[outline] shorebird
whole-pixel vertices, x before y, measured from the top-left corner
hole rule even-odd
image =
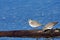
[[[46,24],[44,28],[43,27],[43,31],[50,29],[51,29],[59,22],[51,22],[47,24]]]
[[[34,28],[37,33],[38,28],[37,30],[37,28],[40,26],[42,26],[42,24],[34,20],[29,19],[28,22],[30,26]],[[38,40],[38,37],[35,39]]]
[[[37,27],[42,26],[42,24],[34,20],[29,19],[28,22],[30,26],[36,29]]]

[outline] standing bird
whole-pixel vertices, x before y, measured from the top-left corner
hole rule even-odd
[[[44,28],[43,27],[43,31],[50,29],[51,29],[59,22],[51,22],[47,24],[46,24]]]
[[[40,26],[43,25],[38,22],[34,20],[30,20],[32,19],[28,20],[30,26],[36,29],[38,29],[36,28]]]
[[[38,22],[34,20],[30,20],[32,19],[28,20],[29,25],[34,28],[35,28],[36,33],[37,31],[37,27],[41,26],[43,25]],[[38,37],[35,39],[38,40]]]

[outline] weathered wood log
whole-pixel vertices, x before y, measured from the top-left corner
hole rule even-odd
[[[24,37],[30,38],[28,37],[32,38],[36,38],[39,37],[37,38],[43,37],[47,37],[45,38],[51,37],[55,37],[60,36],[60,30],[50,30],[46,32],[44,32],[41,30],[36,30],[38,31],[32,30],[17,30],[13,31],[0,31],[0,37],[21,37],[26,38]]]

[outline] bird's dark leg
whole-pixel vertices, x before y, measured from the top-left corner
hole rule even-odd
[[[36,27],[34,29],[36,33],[38,30],[38,28]],[[38,37],[35,39],[38,40]]]
[[[35,39],[38,40],[38,38]]]
[[[38,31],[38,28],[36,27],[33,29],[36,31]]]

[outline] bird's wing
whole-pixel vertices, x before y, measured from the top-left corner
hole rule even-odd
[[[37,21],[33,21],[34,24],[37,25],[42,26],[42,24]]]
[[[52,29],[54,25],[55,25],[59,22],[53,22],[46,24],[44,28],[43,27],[43,31],[48,29]]]

